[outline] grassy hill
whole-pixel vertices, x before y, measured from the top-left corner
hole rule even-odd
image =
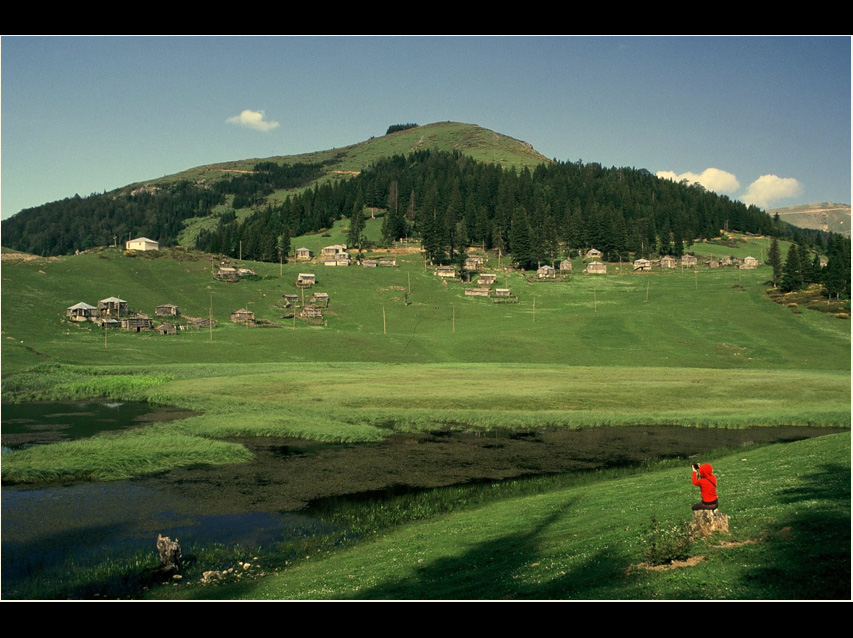
[[[822,202],[824,203],[814,203],[771,210],[767,212],[772,215],[778,214],[781,220],[801,228],[821,230],[851,236],[851,208],[849,204],[845,204]]]

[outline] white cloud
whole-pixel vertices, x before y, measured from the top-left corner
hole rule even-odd
[[[233,124],[265,132],[279,127],[279,123],[275,121],[265,120],[265,113],[262,111],[247,110],[242,111],[240,115],[231,117],[226,120],[227,123]]]
[[[690,183],[698,183],[708,190],[718,193],[728,194],[733,193],[740,188],[740,184],[735,175],[731,173],[715,168],[707,168],[701,173],[686,172],[681,174],[677,174],[672,171],[659,171],[656,175],[661,178],[668,179],[678,182],[686,179]]]
[[[801,194],[803,189],[799,181],[794,178],[781,178],[775,175],[763,175],[749,185],[746,192],[740,199],[747,204],[752,204],[758,207],[766,209],[779,200],[797,196]]]

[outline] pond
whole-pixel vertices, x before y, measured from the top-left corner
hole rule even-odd
[[[368,502],[402,493],[463,484],[638,465],[663,458],[697,458],[723,448],[797,440],[839,431],[825,428],[755,428],[734,430],[646,426],[474,434],[445,431],[394,435],[379,444],[320,444],[297,439],[271,438],[238,439],[255,454],[252,462],[233,466],[184,468],[131,481],[39,487],[4,487],[2,497],[2,584],[4,597],[13,596],[19,582],[72,560],[81,566],[142,551],[154,553],[157,534],[179,539],[183,547],[215,543],[227,546],[270,547],[279,542],[329,530],[316,514],[340,503]],[[44,407],[44,431],[35,421],[13,424],[40,433],[69,420],[67,407]],[[124,427],[132,427],[153,417],[137,412]],[[67,425],[57,429],[63,438],[79,430]],[[6,445],[6,410],[4,406],[3,438]]]

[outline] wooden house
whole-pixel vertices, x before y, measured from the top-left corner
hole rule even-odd
[[[316,279],[315,274],[309,273],[299,273],[297,278],[296,285],[303,288],[307,287],[310,288],[316,283]]]
[[[493,273],[481,273],[478,278],[478,286],[483,287],[490,287],[495,284],[497,279],[497,275]]]
[[[66,317],[75,322],[96,321],[98,314],[98,309],[94,306],[88,304],[84,302],[80,302],[66,309]]]
[[[537,277],[541,279],[550,278],[556,278],[556,273],[555,269],[551,266],[546,264],[539,267],[537,271]]]
[[[587,266],[584,272],[588,274],[606,274],[607,270],[606,264],[602,262],[590,262]]]
[[[119,316],[128,312],[128,302],[115,297],[109,297],[99,301],[97,306],[99,314]]]
[[[255,322],[255,317],[254,312],[245,309],[241,309],[230,314],[232,322],[240,324],[246,324]]]
[[[662,268],[677,268],[677,260],[673,257],[668,255],[661,257],[660,264]]]
[[[707,262],[707,264],[710,268],[715,269],[719,268],[721,265],[720,261],[715,259],[712,259]]]
[[[238,273],[236,268],[228,266],[220,266],[214,276],[217,280],[224,281],[229,281],[233,282],[238,281]]]
[[[328,307],[330,302],[330,297],[328,293],[324,292],[315,292],[312,296],[311,303],[318,306]]]
[[[380,258],[378,261],[379,266],[386,267],[396,267],[397,263],[396,258],[390,258],[386,257],[384,258]]]
[[[638,259],[633,262],[633,269],[636,271],[644,271],[651,270],[652,266],[650,261],[646,259]]]
[[[302,318],[309,319],[322,319],[322,308],[316,305],[307,305],[302,309],[301,314]]]
[[[216,327],[216,321],[210,318],[201,317],[189,318],[189,325],[193,328],[197,329],[206,328]]]
[[[371,268],[375,268],[379,265],[378,264],[377,260],[373,259],[364,259],[360,264],[364,267]]]
[[[334,255],[324,257],[324,266],[349,266],[351,262],[351,258],[347,252],[339,252]]]
[[[177,334],[177,328],[174,324],[166,323],[162,323],[155,328],[157,332],[162,335],[172,335]]]
[[[301,247],[296,249],[295,254],[297,261],[310,261],[313,257],[313,252],[309,249],[305,247]]]
[[[138,238],[132,239],[125,242],[125,249],[130,250],[146,251],[153,250],[159,250],[159,244],[157,241],[144,237],[140,237]]]
[[[171,316],[176,317],[180,316],[180,312],[178,307],[173,304],[163,304],[156,307],[155,310],[155,316]]]
[[[438,266],[435,271],[435,275],[442,278],[455,278],[457,275],[456,270],[454,266]]]
[[[495,296],[498,297],[510,297],[511,293],[510,289],[502,288],[499,288],[495,289]]]
[[[490,289],[482,287],[477,287],[475,288],[465,288],[464,294],[467,296],[482,296],[486,297],[490,296]]]
[[[744,258],[743,264],[739,267],[742,269],[754,269],[758,267],[759,263],[758,259],[751,256],[748,256]]]
[[[568,259],[565,259],[559,263],[559,270],[562,272],[573,272],[573,266],[572,261]]]
[[[290,307],[295,305],[299,303],[299,295],[295,294],[284,294],[283,297],[287,306]]]
[[[117,319],[107,317],[101,318],[96,320],[99,326],[106,329],[116,329],[121,327],[121,322]]]
[[[125,317],[120,320],[121,328],[128,331],[135,332],[140,332],[154,329],[153,328],[153,320],[145,314],[131,316]]]
[[[483,257],[479,256],[468,256],[465,261],[465,266],[466,270],[473,271],[477,271],[483,268],[484,262]]]
[[[602,252],[594,248],[591,248],[586,254],[586,258],[591,259],[602,259]]]
[[[733,262],[732,257],[730,256],[726,256],[722,258],[721,257],[720,262],[721,266],[731,266]]]
[[[695,256],[687,254],[683,254],[681,258],[681,262],[682,266],[689,267],[697,266],[698,260]]]
[[[343,244],[339,245],[332,245],[322,248],[321,253],[321,257],[333,257],[340,253],[345,253],[347,250],[347,246]]]

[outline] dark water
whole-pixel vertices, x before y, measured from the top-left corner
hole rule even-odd
[[[446,432],[394,435],[381,443],[337,445],[273,438],[240,439],[254,453],[254,461],[234,466],[185,468],[132,481],[40,487],[2,487],[2,596],[15,598],[15,588],[24,580],[67,564],[88,565],[145,551],[155,556],[157,534],[177,538],[183,548],[213,543],[248,548],[269,547],[280,541],[328,531],[312,514],[312,505],[386,498],[406,491],[423,490],[450,485],[633,465],[664,458],[712,459],[712,450],[749,445],[790,441],[839,431],[825,428],[754,428],[739,430],[639,426],[478,435]],[[157,418],[175,418],[174,411],[145,412],[143,406],[113,406],[82,402],[73,407],[42,404],[25,411],[3,409],[3,443],[28,444],[89,435],[106,428],[134,427]]]
[[[2,404],[2,445],[4,450],[21,448],[31,445],[65,441],[93,436],[99,432],[131,428],[157,421],[167,421],[192,416],[192,412],[171,407],[151,405],[145,402],[100,401],[56,402],[41,402],[22,404]]]

